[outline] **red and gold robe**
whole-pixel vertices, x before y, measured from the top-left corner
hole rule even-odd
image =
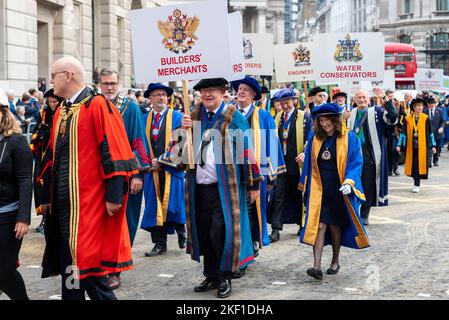
[[[69,244],[74,266],[76,267],[75,277],[81,279],[91,276],[101,276],[111,273],[124,271],[132,268],[132,261],[130,240],[126,219],[126,209],[127,193],[124,189],[122,206],[119,212],[112,217],[108,215],[106,208],[106,193],[109,179],[116,176],[124,176],[127,183],[130,176],[137,173],[137,165],[129,145],[123,121],[118,111],[101,96],[93,96],[90,91],[85,91],[85,98],[77,104],[73,104],[71,108],[73,112],[67,132],[69,144],[69,164],[59,168],[58,175],[66,177],[68,171],[68,187],[70,198],[70,207]],[[43,263],[43,277],[59,275],[58,261],[54,256],[58,256],[55,235],[51,230],[46,235],[47,245]],[[58,139],[62,139],[60,133],[62,118],[61,106],[55,114],[50,141],[51,152],[56,153]],[[54,204],[56,195],[53,187],[52,192],[52,208]]]

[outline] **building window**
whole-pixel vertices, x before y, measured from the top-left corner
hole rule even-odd
[[[444,70],[444,74],[449,74],[449,52],[444,52],[446,53],[432,53],[431,56],[431,68],[436,69],[442,69]]]
[[[449,0],[437,0],[437,11],[449,11]]]
[[[399,40],[400,43],[411,44],[411,40],[410,36],[406,35],[404,35],[400,37]]]
[[[404,6],[404,12],[405,14],[409,14],[412,13],[412,0],[403,0],[405,1]]]
[[[434,49],[449,49],[449,33],[436,33],[438,34],[434,34],[431,38],[431,48]]]

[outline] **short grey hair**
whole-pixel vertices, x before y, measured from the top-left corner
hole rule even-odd
[[[120,80],[120,76],[118,72],[118,71],[115,70],[111,68],[103,68],[100,72],[100,79],[103,76],[110,76],[114,74],[117,75],[117,79]]]
[[[9,97],[10,96],[14,96],[14,91],[11,89],[7,89],[5,92],[5,94]]]

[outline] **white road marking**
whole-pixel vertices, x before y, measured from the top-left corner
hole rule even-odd
[[[42,266],[29,265],[31,266],[27,266],[24,268],[31,269],[40,269],[41,267]]]
[[[419,293],[418,296],[421,297],[430,298],[431,296],[431,294]]]
[[[359,290],[356,288],[343,288],[347,291],[354,292]]]
[[[371,222],[372,220],[376,221],[376,224],[408,224],[401,220],[389,218],[388,217],[372,216],[370,218]]]
[[[174,275],[166,274],[159,274],[158,277],[162,277],[169,278],[174,277]]]
[[[49,297],[49,299],[56,300],[61,300],[62,299],[61,295],[53,295]]]
[[[286,282],[274,281],[273,283],[272,281],[272,285],[286,285]]]
[[[449,295],[449,290],[448,291],[447,289],[446,294]]]

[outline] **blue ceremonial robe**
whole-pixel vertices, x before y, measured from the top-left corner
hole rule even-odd
[[[375,200],[372,206],[388,206],[388,159],[386,138],[387,126],[393,126],[397,124],[397,111],[395,115],[393,109],[395,110],[394,105],[390,115],[383,107],[374,106],[376,107],[369,107],[366,111],[368,114],[366,121],[369,127],[369,131],[371,139],[376,168],[376,195]],[[348,127],[352,132],[358,127],[357,114],[358,108],[354,108],[351,112],[351,116],[348,120]],[[367,139],[370,137],[365,137],[363,138]]]
[[[268,233],[266,209],[267,211],[267,190],[268,178],[271,184],[275,182],[277,175],[286,172],[286,168],[279,138],[274,120],[268,112],[258,107],[252,106],[245,116],[253,130],[252,143],[254,149],[256,160],[264,177],[264,181],[260,185],[260,195],[256,201],[256,205],[258,217],[258,230],[253,230],[257,236],[255,240],[259,241],[260,247],[270,245]],[[260,235],[262,235],[262,241],[260,241]]]
[[[145,175],[144,191],[146,204],[144,213],[141,224],[141,228],[148,231],[151,228],[157,226],[163,226],[165,222],[172,222],[182,224],[186,224],[186,216],[185,201],[183,197],[185,193],[185,172],[177,169],[177,165],[166,160],[166,154],[170,152],[170,145],[172,132],[181,127],[182,114],[172,109],[167,109],[165,117],[166,124],[165,131],[165,153],[158,157],[158,163],[161,164],[161,168],[165,173],[165,186],[164,193],[162,196],[159,184],[159,175],[157,171],[152,172]],[[150,133],[154,115],[154,110],[144,116],[146,128],[147,141],[151,141]],[[154,153],[150,144],[147,145],[150,151],[150,156],[154,158]],[[174,233],[174,228],[167,227],[167,231],[170,235]]]
[[[348,196],[343,196],[348,217],[350,224],[342,229],[341,245],[349,248],[360,249],[369,247],[369,241],[364,227],[360,217],[360,211],[361,201],[365,201],[365,197],[362,189],[361,176],[363,161],[360,142],[356,134],[352,132],[347,132],[341,137],[337,138],[336,146],[337,154],[337,168],[341,185],[346,184],[351,186],[352,191]],[[306,205],[306,212],[305,225],[300,235],[300,242],[314,246],[316,241],[320,219],[323,190],[318,163],[318,157],[323,141],[316,139],[313,133],[309,137],[305,152],[305,160],[299,185],[299,188],[303,191]],[[324,245],[330,244],[330,236],[326,234]]]
[[[238,135],[228,135],[219,139],[213,139],[212,144],[215,155],[218,186],[225,224],[225,237],[224,248],[220,264],[220,272],[236,272],[254,261],[254,254],[248,216],[247,203],[247,187],[264,180],[255,161],[250,139],[245,139]],[[195,188],[196,174],[195,170],[190,170],[187,176],[186,189],[188,242],[187,251],[193,260],[200,262],[200,250],[196,220],[195,197]],[[239,131],[245,133],[250,128],[245,118],[234,106],[229,105],[224,107],[223,112],[217,119],[216,124],[222,135],[228,129],[234,132]],[[192,121],[201,120],[201,128],[194,128],[194,146],[195,154],[198,154],[201,144],[201,137],[207,126],[207,116],[206,109],[202,106],[192,111]],[[244,141],[243,150],[238,150],[239,146],[241,141]],[[228,158],[231,151],[233,158]],[[233,162],[226,164],[226,159]],[[216,160],[221,158],[221,163]]]
[[[132,100],[127,97],[120,95],[115,99],[114,104],[119,111],[123,119],[129,143],[134,154],[135,159],[139,164],[139,171],[146,171],[149,167],[148,152],[141,112],[137,104]],[[131,242],[132,246],[137,231],[140,214],[143,192],[141,191],[133,196],[130,192],[128,199],[126,211],[126,215]]]
[[[440,147],[444,147],[444,144],[448,142],[449,142],[449,106],[444,106],[444,105],[440,108],[442,109],[443,117],[443,118],[446,123],[446,125],[444,131],[445,138],[443,140],[443,145]]]

